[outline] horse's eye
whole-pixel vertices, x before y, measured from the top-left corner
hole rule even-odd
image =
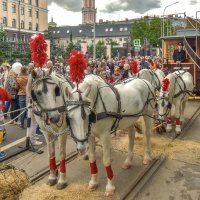
[[[60,89],[57,85],[55,89],[55,94],[56,96],[60,96]]]
[[[43,94],[41,93],[43,92],[39,91],[38,90],[37,95],[41,96]]]

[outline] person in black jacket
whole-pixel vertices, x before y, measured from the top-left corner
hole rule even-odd
[[[183,51],[183,43],[181,42],[178,43],[178,47],[175,51],[174,49],[173,58],[174,62],[178,65],[179,65],[186,60],[186,53],[184,49]]]

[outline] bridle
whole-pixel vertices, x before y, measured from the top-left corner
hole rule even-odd
[[[31,94],[33,105],[33,113],[36,115],[41,117],[42,115],[42,113],[47,114],[48,112],[57,111],[60,113],[66,111],[65,105],[61,106],[59,106],[52,108],[43,108],[42,106],[36,97],[35,93],[34,92],[34,88],[40,84],[42,81],[43,85],[42,92],[46,93],[48,91],[47,86],[47,84],[56,85],[57,85],[57,92],[56,90],[57,96],[63,95],[62,96],[63,100],[64,99],[63,94],[63,92],[59,91],[62,89],[61,86],[62,83],[59,80],[58,84],[57,84],[53,82],[48,81],[53,79],[52,78],[50,75],[48,75],[36,79],[32,81]]]
[[[161,117],[165,116],[169,116],[167,115],[169,114],[172,107],[172,103],[168,100],[167,108],[165,113],[164,114],[160,114],[157,108],[157,111],[159,116]],[[158,101],[157,99],[157,103],[160,101],[162,101],[161,104],[163,108],[165,106],[165,102],[163,102],[167,99],[165,97],[165,93],[163,93],[162,97],[159,97]]]
[[[86,101],[83,100],[82,96],[81,91],[77,89],[74,93],[77,92],[79,96],[79,100],[77,101],[71,100],[73,101],[67,100],[69,101],[65,101],[67,106],[67,115],[66,120],[67,118],[67,124],[69,127],[71,134],[71,136],[76,143],[79,142],[83,144],[84,143],[87,141],[88,141],[88,139],[91,133],[91,127],[92,123],[94,123],[95,122],[91,120],[91,115],[93,115],[93,114],[92,110],[90,115],[89,115],[88,132],[86,133],[86,137],[84,139],[80,139],[76,137],[71,127],[70,120],[68,113],[69,113],[73,110],[78,108],[81,107],[81,116],[84,121],[86,118],[86,113],[84,107],[88,107],[91,110],[89,106],[90,106],[90,102]],[[68,106],[75,106],[73,107],[69,109],[68,110]]]

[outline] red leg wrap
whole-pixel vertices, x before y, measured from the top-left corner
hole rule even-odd
[[[113,176],[113,172],[111,166],[110,165],[106,167],[106,170],[108,179],[112,180]]]
[[[98,170],[97,168],[96,161],[92,163],[90,163],[90,170],[91,174],[97,174]]]
[[[56,171],[57,165],[56,167],[55,157],[51,159],[50,158],[49,163],[50,171]]]
[[[61,173],[65,173],[66,172],[65,161],[66,160],[61,160],[60,163],[60,171]]]
[[[180,118],[176,118],[176,125],[180,125]]]
[[[171,124],[172,121],[170,116],[167,120],[167,123],[170,124]]]

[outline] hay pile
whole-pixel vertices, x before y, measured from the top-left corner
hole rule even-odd
[[[164,137],[164,136],[157,135],[153,135],[151,138],[152,156],[155,157],[159,157],[162,155],[167,155],[169,158],[174,159],[182,157],[192,160],[195,160],[200,159],[200,145],[198,142],[186,140],[179,140],[177,139],[173,141],[172,139]],[[127,152],[128,146],[128,136],[124,137],[119,140],[113,141],[112,142],[113,149],[118,150],[123,152]],[[144,156],[144,145],[143,138],[136,138],[135,141],[134,149],[134,153],[140,156]]]
[[[20,194],[25,188],[29,186],[30,183],[27,174],[22,170],[16,169],[12,166],[4,166],[0,168],[0,199],[3,200],[11,200],[18,199],[18,198]]]
[[[65,200],[96,200],[100,199],[100,195],[96,192],[91,192],[87,189],[87,185],[82,183],[71,183],[66,189],[62,190],[57,190],[56,188],[48,186],[49,185],[43,184],[39,186],[33,186],[25,190],[22,194],[20,198],[20,200]]]
[[[153,136],[151,137],[151,141],[152,153],[153,157],[158,157],[163,154],[164,154],[166,147],[170,144],[171,140],[171,139],[160,136]],[[113,149],[118,150],[123,152],[127,152],[128,148],[128,136],[126,137],[124,137],[119,140],[115,141],[112,141],[112,143]],[[143,138],[135,138],[134,149],[134,154],[136,154],[140,156],[143,156],[144,154],[144,145]]]

